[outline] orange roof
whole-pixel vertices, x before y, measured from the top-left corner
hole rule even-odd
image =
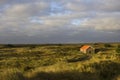
[[[79,49],[81,49],[85,50],[89,48],[90,47],[92,47],[88,45],[84,45],[84,46]]]

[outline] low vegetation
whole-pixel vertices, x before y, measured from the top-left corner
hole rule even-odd
[[[120,54],[120,45],[118,45],[116,49],[116,52]]]
[[[12,44],[4,45],[0,45],[0,80],[120,80],[120,54],[118,54],[119,52],[120,47],[119,46],[120,44],[118,43],[110,43],[112,44],[107,43],[107,45],[102,43],[97,43],[93,44],[88,44],[91,45],[97,49],[96,53],[94,54],[84,54],[79,51],[79,49],[83,44],[58,44],[52,45],[48,44],[44,45],[10,45]]]

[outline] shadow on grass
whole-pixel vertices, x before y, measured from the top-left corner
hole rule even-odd
[[[91,73],[92,72],[81,72],[73,70],[73,71],[54,72],[39,72],[35,74],[37,75],[33,76],[30,76],[32,77],[27,80],[117,80],[114,78],[118,76],[119,74],[120,76],[120,64],[109,61],[103,61],[105,62],[90,64],[89,66],[95,69],[95,72]]]
[[[80,61],[84,61],[92,59],[91,58],[91,56],[89,55],[84,55],[82,56],[78,57],[80,56],[78,56],[67,60],[68,63],[76,62]]]
[[[97,78],[95,74],[93,73],[86,72],[82,73],[75,71],[65,71],[63,72],[58,72],[56,73],[52,72],[48,73],[44,72],[37,73],[35,76],[30,78],[29,80],[97,80]]]

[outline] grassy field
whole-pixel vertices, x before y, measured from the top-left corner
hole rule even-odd
[[[52,45],[48,44],[44,45],[9,45],[11,44],[5,45],[0,45],[0,80],[120,80],[120,53],[116,52],[117,47],[120,45],[120,43],[96,43],[92,44],[92,43],[88,45],[92,45],[96,50],[97,51],[93,54],[84,54],[79,51],[79,49],[83,44],[56,44]]]

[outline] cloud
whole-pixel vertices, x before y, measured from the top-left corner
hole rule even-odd
[[[23,17],[38,15],[42,14],[43,16],[43,13],[47,12],[46,13],[48,12],[44,11],[49,7],[47,6],[48,4],[44,2],[39,2],[37,3],[29,3],[21,4],[17,4],[11,5],[8,9],[4,11],[5,15],[7,15],[9,17],[20,17],[18,16]]]
[[[102,4],[99,8],[102,10],[112,12],[119,12],[120,10],[119,6],[120,8],[120,1],[118,0],[102,0]]]
[[[11,40],[18,36],[22,38],[22,37],[26,40],[32,37],[36,38],[37,40],[42,39],[47,39],[46,42],[50,40],[51,41],[55,41],[51,39],[58,38],[60,38],[57,36],[61,36],[61,41],[66,42],[70,40],[73,41],[77,41],[81,40],[77,37],[83,37],[82,41],[88,41],[85,39],[89,38],[88,39],[90,38],[89,32],[90,33],[92,38],[98,38],[100,37],[95,37],[91,35],[96,34],[101,37],[102,37],[103,34],[101,34],[101,32],[108,35],[107,36],[112,39],[110,35],[117,35],[115,39],[119,40],[117,37],[120,30],[120,5],[120,1],[118,0],[63,0],[54,0],[56,1],[45,0],[0,0],[0,37],[3,37],[7,39],[7,37],[11,38]],[[90,39],[91,41],[93,40],[91,39]],[[112,32],[114,33],[109,33]],[[1,38],[0,40],[1,42]]]
[[[82,25],[86,27],[89,27],[93,29],[98,30],[107,31],[105,30],[110,31],[120,31],[120,25],[119,27],[120,23],[120,20],[119,22],[120,16],[120,14],[118,13],[111,13],[113,14],[109,13],[102,13],[104,14],[100,13],[97,13],[97,15],[91,19],[89,19],[85,21],[84,21]]]
[[[75,11],[87,11],[85,12],[89,11],[93,11],[106,12],[112,12],[117,11],[115,12],[120,11],[120,7],[119,9],[120,5],[120,1],[118,0],[100,0],[102,1],[98,0],[76,0],[74,1],[70,1],[66,3],[65,7],[68,9]]]

